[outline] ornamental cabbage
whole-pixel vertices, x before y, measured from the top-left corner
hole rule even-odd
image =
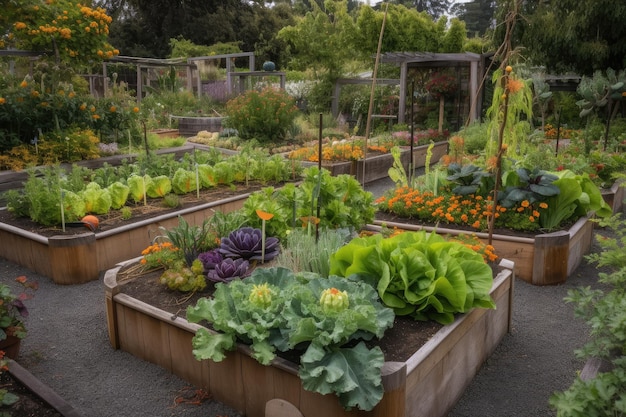
[[[236,259],[227,258],[215,265],[214,269],[207,272],[207,277],[210,281],[217,282],[228,282],[236,279],[245,277],[247,275],[249,268],[249,262],[241,258]]]
[[[378,299],[375,289],[361,280],[334,276],[325,278],[313,273],[295,273],[285,268],[258,268],[245,280],[216,284],[213,298],[201,298],[196,305],[187,309],[187,321],[198,323],[206,319],[217,332],[211,332],[206,328],[200,328],[192,340],[193,353],[198,360],[210,359],[214,361],[224,360],[226,351],[234,349],[237,341],[250,345],[252,356],[265,366],[274,359],[277,351],[289,351],[297,347],[305,349],[300,359],[299,374],[305,389],[323,394],[335,393],[346,410],[355,407],[370,411],[382,398],[384,390],[381,381],[381,371],[385,358],[379,347],[369,348],[363,342],[382,337],[386,329],[392,326],[395,317],[392,310],[383,306]],[[340,303],[342,307],[328,313],[319,300],[336,297],[338,294],[347,295]]]
[[[250,293],[249,301],[253,304],[264,309],[269,307],[271,305],[273,292],[267,283],[262,283],[264,284],[254,285]]]
[[[346,291],[340,291],[333,287],[328,289],[324,290],[320,298],[320,304],[325,314],[330,314],[342,311],[349,307],[349,300],[348,295]]]
[[[219,251],[224,257],[236,259],[241,258],[248,260],[257,260],[268,261],[276,257],[280,251],[279,240],[274,237],[269,237],[265,239],[265,253],[263,258],[262,253],[262,230],[249,227],[243,227],[230,233],[229,236],[221,239]]]

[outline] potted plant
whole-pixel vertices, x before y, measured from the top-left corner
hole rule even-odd
[[[26,335],[26,328],[23,321],[24,318],[28,317],[28,311],[23,302],[33,297],[32,292],[36,290],[38,286],[36,282],[29,282],[25,276],[19,276],[15,280],[24,290],[16,295],[8,284],[0,284],[0,350],[4,351],[8,358],[15,359],[19,352],[20,342]]]

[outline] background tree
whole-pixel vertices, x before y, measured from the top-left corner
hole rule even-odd
[[[594,71],[608,68],[621,69],[626,65],[626,27],[623,23],[626,18],[626,3],[607,0],[527,0],[522,3],[521,11],[512,41],[516,45],[525,47],[525,55],[535,64],[545,66],[548,72],[557,73],[572,71],[582,75],[592,75]],[[500,0],[498,21],[501,21],[502,11],[507,10],[512,0]],[[502,31],[496,30],[496,44],[502,36]]]
[[[476,36],[482,36],[489,30],[493,28],[497,2],[494,0],[475,0],[465,3],[456,3],[451,7],[450,12],[464,22],[467,30],[467,34],[469,37]]]
[[[435,20],[447,14],[454,2],[454,0],[393,0],[388,2],[391,4],[402,5],[409,9],[414,9],[420,12],[425,12]],[[380,8],[380,5],[384,2],[379,2],[376,8]]]

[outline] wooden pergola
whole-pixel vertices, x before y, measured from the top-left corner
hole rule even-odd
[[[469,78],[467,82],[471,106],[467,115],[472,121],[480,118],[482,103],[479,87],[479,82],[485,74],[486,68],[486,56],[469,52],[459,53],[439,53],[417,52],[389,52],[381,55],[381,62],[395,64],[400,66],[400,76],[399,85],[400,89],[398,115],[398,123],[404,123],[406,110],[407,85],[408,73],[411,68],[458,68],[465,67],[469,68]]]

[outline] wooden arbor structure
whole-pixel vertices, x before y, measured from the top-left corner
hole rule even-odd
[[[395,64],[400,66],[400,93],[398,123],[404,122],[406,109],[406,102],[408,82],[408,73],[411,68],[420,68],[469,69],[467,80],[460,80],[466,82],[468,95],[470,100],[470,104],[466,115],[471,120],[475,120],[480,118],[481,111],[482,95],[479,90],[479,83],[486,71],[485,59],[483,55],[468,52],[460,53],[436,53],[414,52],[392,52],[381,55],[381,62]]]
[[[377,80],[376,84],[399,85],[399,102],[397,119],[398,123],[405,123],[407,106],[406,99],[411,95],[408,91],[409,77],[409,71],[415,69],[456,69],[461,76],[460,83],[463,89],[467,91],[469,102],[462,114],[463,117],[467,117],[471,120],[479,119],[482,111],[482,95],[480,83],[486,71],[487,56],[468,52],[460,53],[397,52],[396,52],[389,52],[381,55],[381,63],[395,64],[400,66],[400,80],[382,79]],[[372,83],[372,79],[353,79],[340,79],[336,82],[332,106],[333,115],[337,117],[339,96],[342,85]]]

